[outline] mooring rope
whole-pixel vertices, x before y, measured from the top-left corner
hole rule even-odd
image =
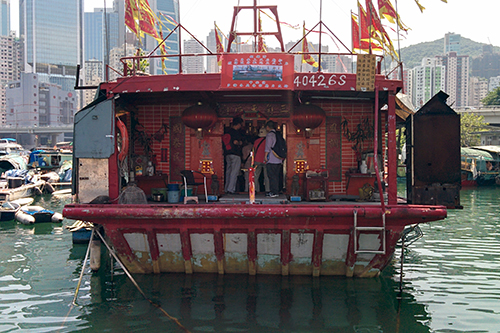
[[[83,263],[79,279],[72,303],[71,302],[70,308],[64,319],[62,323],[62,327],[60,328],[64,328],[64,326],[70,314],[74,307],[75,306],[77,306],[76,301],[84,274],[85,270],[86,263],[90,252],[91,242],[93,238],[94,234],[94,228],[92,228],[92,230],[89,243]]]
[[[92,239],[93,241],[94,232],[95,228],[92,228],[91,234],[85,257],[83,263],[79,279],[75,293],[72,303],[72,306],[77,306],[76,301],[79,291],[83,277],[85,272],[85,268],[88,258],[90,251],[91,245]]]
[[[108,250],[114,258],[119,264],[125,273],[129,278],[134,285],[144,298],[152,305],[158,309],[167,317],[178,325],[184,332],[191,332],[181,324],[178,319],[174,317],[169,314],[159,305],[150,300],[143,291],[137,283],[121,261],[107,243],[104,238],[96,228],[97,234],[105,245]]]

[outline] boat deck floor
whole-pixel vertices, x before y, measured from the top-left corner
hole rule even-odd
[[[281,194],[277,197],[272,198],[270,197],[266,197],[265,194],[256,194],[255,199],[255,204],[290,204],[331,205],[359,204],[368,205],[380,205],[380,201],[378,200],[360,201],[358,196],[348,195],[334,195],[330,196],[329,200],[296,201],[290,200],[289,195]],[[249,197],[247,193],[242,193],[240,194],[225,194],[220,196],[217,201],[208,201],[208,204],[218,205],[219,204],[249,204]],[[176,203],[160,202],[149,201],[148,203],[155,204],[161,204],[174,205],[185,204],[182,202]],[[198,195],[198,204],[207,204],[204,195]],[[407,200],[404,198],[398,198],[398,203],[405,204]],[[186,204],[195,204],[197,203],[193,199]]]

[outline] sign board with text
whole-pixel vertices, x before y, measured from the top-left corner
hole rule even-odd
[[[357,54],[356,91],[374,91],[375,84],[376,64],[376,55],[372,54]]]
[[[249,53],[247,54],[224,54],[222,64],[221,89],[236,89],[240,90],[249,89],[268,89],[273,90],[278,89],[291,90],[293,85],[294,73],[294,62],[293,55],[289,54],[257,53]]]

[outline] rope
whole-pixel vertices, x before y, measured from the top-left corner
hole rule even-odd
[[[85,270],[86,262],[87,262],[90,251],[91,242],[93,238],[94,234],[94,228],[92,228],[92,231],[89,243],[83,263],[83,265],[81,270],[79,279],[75,293],[74,297],[69,310],[64,318],[63,323],[62,321],[61,329],[65,327],[64,326],[70,314],[74,307],[75,306],[77,306],[76,301],[79,291],[83,277]]]
[[[95,228],[92,228],[91,236],[90,237],[89,244],[87,248],[86,254],[84,259],[82,268],[81,270],[79,279],[75,293],[72,303],[72,306],[77,306],[76,301],[79,291],[83,277],[85,270],[86,262],[87,262],[90,251],[91,244],[94,234],[94,232]]]
[[[119,264],[125,273],[129,278],[134,285],[144,298],[152,305],[158,309],[167,317],[178,325],[180,329],[181,329],[185,332],[191,332],[181,324],[178,319],[174,317],[169,314],[159,305],[150,300],[143,291],[137,283],[121,261],[107,243],[103,237],[98,230],[96,230],[97,234],[101,239],[110,253]]]

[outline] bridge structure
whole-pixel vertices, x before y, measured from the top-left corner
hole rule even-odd
[[[476,115],[484,117],[484,122],[488,123],[493,126],[500,126],[500,104],[499,106],[477,107],[478,108],[470,107],[458,108],[454,108],[455,111],[460,114],[463,113],[473,113]]]
[[[27,149],[38,146],[41,144],[45,144],[49,143],[53,144],[61,140],[62,133],[66,137],[72,138],[73,130],[73,124],[69,125],[59,126],[40,126],[42,127],[34,126],[0,126],[0,138],[10,137],[11,138],[15,138],[17,142],[21,144]],[[69,140],[63,140],[68,142]]]
[[[61,126],[48,126],[38,127],[16,126],[0,126],[0,133],[3,137],[6,134],[41,134],[56,135],[64,133],[73,133],[73,124],[69,125]]]

